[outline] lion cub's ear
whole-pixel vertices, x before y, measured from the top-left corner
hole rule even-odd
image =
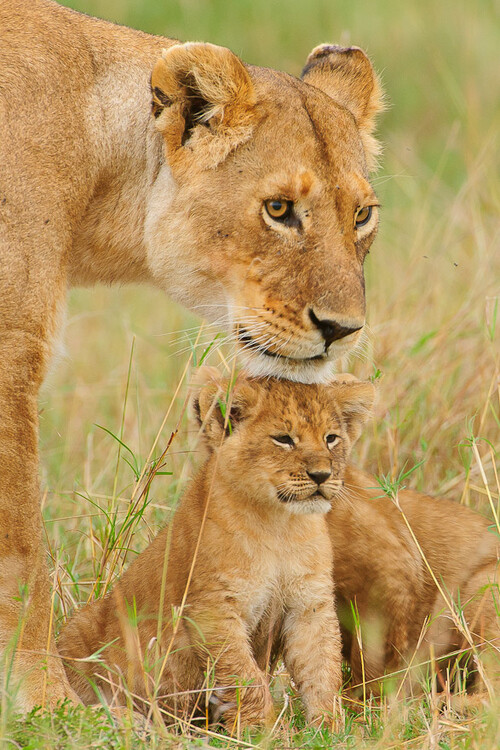
[[[323,44],[315,48],[308,57],[301,76],[304,81],[320,89],[352,113],[359,128],[369,169],[375,168],[377,156],[381,148],[373,136],[376,115],[384,109],[383,92],[378,78],[369,59],[359,47],[342,47],[335,45]]]
[[[229,49],[206,43],[176,44],[165,50],[153,69],[151,83],[153,98],[153,110],[157,128],[164,136],[169,161],[173,169],[189,168],[193,163],[204,168],[211,168],[224,159],[236,146],[250,138],[256,118],[255,109],[256,97],[250,76],[242,62]]]
[[[361,381],[354,379],[350,375],[344,382],[340,378],[343,376],[337,376],[334,382],[329,386],[336,404],[340,410],[346,426],[347,432],[352,444],[356,441],[361,433],[364,424],[372,414],[372,410],[376,395],[376,389],[372,383]]]
[[[190,409],[190,413],[202,435],[206,447],[212,450],[216,449],[229,434],[243,421],[253,413],[259,398],[259,388],[253,381],[242,374],[238,376],[233,388],[230,387],[230,380],[221,376],[216,368],[210,367],[201,367],[197,372],[193,382]]]

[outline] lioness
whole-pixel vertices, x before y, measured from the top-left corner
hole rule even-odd
[[[361,683],[364,675],[374,693],[378,691],[377,679],[384,674],[429,661],[431,654],[437,659],[471,645],[483,646],[492,641],[497,653],[500,648],[500,621],[499,570],[500,540],[494,525],[484,517],[450,500],[433,498],[414,491],[402,490],[397,494],[401,510],[383,494],[374,477],[350,466],[346,470],[343,492],[336,496],[327,519],[334,555],[335,581],[345,654],[351,665],[354,683]],[[351,605],[351,601],[358,611],[361,623],[362,663]],[[419,679],[411,672],[409,687]],[[447,666],[443,661],[443,685]],[[409,532],[404,515],[414,535]]]
[[[39,502],[37,394],[62,323],[68,286],[99,283],[149,282],[165,290],[173,298],[210,319],[223,320],[236,339],[251,371],[311,382],[326,378],[335,360],[358,342],[365,320],[363,261],[378,227],[377,199],[367,178],[378,149],[372,135],[375,115],[381,109],[381,90],[371,65],[361,49],[322,45],[311,52],[300,80],[280,72],[244,65],[230,50],[208,44],[186,43],[148,35],[79,14],[48,0],[0,0],[0,537],[0,650],[17,640],[18,657],[9,679],[12,690],[15,674],[22,680],[17,700],[23,707],[72,695],[51,639],[48,577],[42,544]],[[47,651],[52,655],[41,670],[39,661]]]
[[[287,666],[304,701],[308,721],[333,713],[335,697],[341,686],[341,650],[339,629],[334,607],[332,557],[325,516],[342,484],[342,477],[350,449],[370,411],[375,390],[371,384],[356,382],[320,386],[296,384],[272,379],[258,380],[241,375],[233,391],[227,428],[217,401],[227,390],[227,383],[214,380],[209,370],[207,380],[193,406],[209,447],[209,454],[183,498],[172,522],[131,565],[109,596],[82,608],[65,626],[58,644],[72,685],[84,702],[96,702],[96,685],[106,697],[125,701],[122,684],[138,699],[158,696],[169,714],[177,711],[185,695],[204,706],[208,687],[213,687],[224,702],[224,719],[231,730],[238,716],[242,726],[269,720],[273,706],[262,664],[266,663],[268,632],[259,625],[272,613],[281,624],[277,635]],[[86,659],[97,651],[103,663]],[[193,700],[185,701],[184,709],[193,710]],[[238,701],[236,685],[242,686]]]

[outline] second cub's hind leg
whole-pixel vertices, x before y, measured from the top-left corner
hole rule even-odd
[[[477,650],[482,669],[473,669],[469,688],[482,692],[484,685],[481,672],[485,679],[493,683],[497,690],[500,684],[500,564],[497,560],[493,560],[475,572],[461,591],[460,599],[470,635]],[[458,635],[459,647],[466,648],[470,645],[466,637]],[[474,661],[469,660],[472,669],[474,665]]]

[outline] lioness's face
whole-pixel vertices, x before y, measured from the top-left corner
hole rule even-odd
[[[301,384],[266,378],[250,378],[241,374],[228,404],[230,424],[224,432],[224,421],[219,406],[221,398],[226,398],[227,384],[214,385],[213,379],[199,394],[195,411],[210,451],[215,451],[218,470],[242,502],[261,503],[295,513],[324,513],[330,509],[332,500],[341,490],[345,468],[353,444],[370,412],[375,391],[371,384],[355,381],[327,385]]]
[[[318,88],[278,72],[242,68],[254,96],[237,123],[221,131],[221,123],[192,126],[187,141],[176,150],[170,147],[170,159],[159,176],[155,206],[148,223],[154,273],[176,299],[232,331],[248,370],[256,375],[271,375],[304,382],[318,382],[328,378],[335,361],[359,343],[365,321],[365,297],[363,263],[378,226],[378,201],[368,181],[366,143],[354,114]],[[226,143],[237,132],[240,138],[236,145]],[[164,128],[171,135],[169,120]],[[170,197],[162,203],[162,194]]]

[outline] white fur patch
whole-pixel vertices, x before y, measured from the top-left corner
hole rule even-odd
[[[358,350],[363,339],[360,332],[354,345],[350,344],[338,344],[330,347],[329,356],[324,359],[313,360],[309,359],[292,359],[288,357],[271,357],[256,351],[240,350],[239,355],[245,369],[254,377],[274,377],[295,382],[307,383],[328,384],[335,373],[341,369],[339,360],[343,357],[355,355]]]
[[[324,498],[319,499],[317,498],[301,501],[292,501],[283,503],[284,507],[291,513],[299,515],[307,515],[316,513],[325,514],[331,510],[331,502]]]

